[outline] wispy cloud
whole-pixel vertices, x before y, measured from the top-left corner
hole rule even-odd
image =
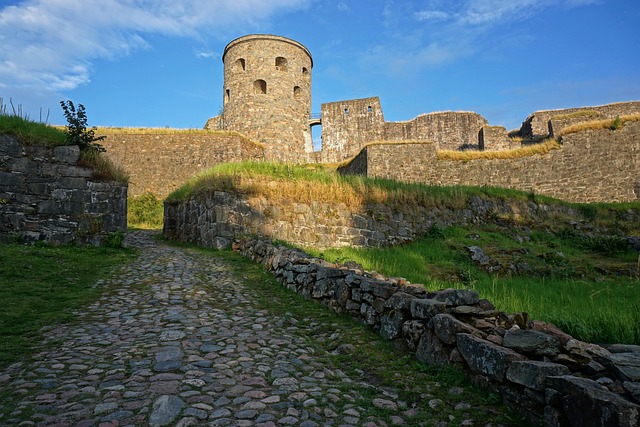
[[[73,89],[90,81],[95,61],[104,58],[115,58],[127,55],[134,51],[149,47],[147,39],[154,34],[200,38],[202,34],[231,28],[232,25],[248,25],[267,18],[281,10],[303,7],[309,0],[82,0],[28,0],[0,9],[0,89],[14,88],[56,91],[63,91]]]
[[[406,5],[398,2],[387,2],[381,12],[381,20],[389,32],[389,40],[381,44],[374,46],[362,55],[364,63],[388,63],[387,69],[395,74],[402,71],[415,72],[417,67],[435,67],[468,57],[494,46],[484,46],[485,35],[504,30],[514,23],[525,21],[552,7],[577,7],[597,4],[602,0],[464,0],[453,2],[449,0],[428,0],[421,2],[420,7],[407,13]],[[419,27],[408,40],[402,28],[412,26],[417,23]],[[518,37],[527,37],[523,33]]]

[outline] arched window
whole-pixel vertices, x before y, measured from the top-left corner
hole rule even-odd
[[[372,107],[370,106],[367,107],[367,112],[370,113],[372,112]]]
[[[302,74],[306,77],[310,76],[309,75],[309,71],[306,67],[302,67]]]
[[[299,99],[301,94],[301,88],[299,86],[295,86],[293,90],[293,94],[295,99]]]
[[[267,85],[266,81],[260,79],[255,81],[254,82],[254,94],[266,94],[267,92]]]
[[[275,66],[277,70],[284,71],[287,69],[287,62],[286,58],[282,57],[277,57],[275,60]]]
[[[246,63],[244,58],[239,58],[236,62],[236,67],[238,71],[245,71],[246,67]]]
[[[226,89],[225,94],[224,102],[227,103],[229,101],[230,97],[230,90],[228,89]]]

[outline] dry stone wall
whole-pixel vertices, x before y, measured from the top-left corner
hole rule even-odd
[[[337,312],[350,314],[376,329],[383,338],[400,342],[421,361],[438,366],[451,364],[464,368],[480,384],[497,390],[508,404],[518,409],[533,425],[582,427],[589,426],[637,426],[640,421],[640,346],[613,345],[606,348],[574,339],[551,324],[532,320],[526,313],[508,314],[497,309],[489,301],[480,299],[476,291],[450,289],[430,292],[401,278],[387,278],[366,271],[352,263],[347,266],[316,259],[301,251],[273,245],[260,240],[244,239],[235,244],[235,249],[269,269],[283,285],[307,298],[321,302]]]
[[[37,146],[22,146],[15,136],[0,135],[0,239],[31,243],[42,241],[54,244],[78,243],[83,244],[100,244],[110,233],[126,231],[127,184],[123,183],[92,180],[93,170],[78,163],[80,152],[78,146],[63,146],[52,148]]]
[[[438,160],[434,144],[370,144],[348,165],[339,170],[344,173],[366,174],[367,176],[393,179],[406,182],[418,182],[434,185],[483,185],[518,189],[574,202],[624,202],[640,200],[640,122],[628,122],[621,128],[614,131],[605,129],[584,131],[567,135],[562,138],[562,147],[547,154],[515,159],[481,159],[466,161]]]
[[[129,193],[132,197],[151,192],[162,199],[183,184],[195,174],[221,163],[248,160],[260,161],[264,159],[264,148],[237,133],[229,132],[214,132],[206,133],[175,130],[162,133],[145,133],[141,130],[123,128],[117,131],[112,130],[102,133],[98,130],[97,135],[107,134],[107,138],[100,142],[107,150],[106,155],[124,167],[130,176]]]

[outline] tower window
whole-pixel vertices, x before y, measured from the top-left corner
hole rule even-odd
[[[349,114],[349,109],[347,108],[344,109],[344,114],[347,115]]]
[[[367,112],[370,113],[372,112],[372,107],[370,106],[367,107]]]
[[[255,81],[254,82],[254,94],[266,94],[267,92],[267,85],[266,81],[260,79]]]
[[[302,67],[302,74],[306,77],[310,76],[309,75],[309,71],[306,67]]]
[[[301,94],[301,88],[299,86],[295,86],[293,90],[294,97],[295,99],[299,99]]]
[[[277,57],[275,60],[275,66],[277,70],[284,71],[287,69],[287,59],[283,57]]]
[[[230,90],[228,89],[226,89],[225,93],[225,97],[224,99],[225,103],[229,101],[230,97]]]
[[[239,58],[236,62],[236,67],[238,70],[245,71],[246,67],[246,63],[244,58]]]

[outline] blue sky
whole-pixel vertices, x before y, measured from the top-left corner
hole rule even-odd
[[[222,99],[222,52],[228,41],[250,33],[270,33],[292,38],[307,46],[313,55],[313,112],[320,112],[320,103],[379,95],[386,121],[409,120],[422,113],[437,111],[476,111],[492,123],[514,129],[534,110],[574,107],[640,99],[640,1],[634,0],[447,0],[403,1],[289,0],[0,0],[0,96],[7,105],[10,97],[33,121],[50,114],[48,123],[65,124],[58,101],[68,99],[86,106],[90,125],[199,128],[220,110]]]

